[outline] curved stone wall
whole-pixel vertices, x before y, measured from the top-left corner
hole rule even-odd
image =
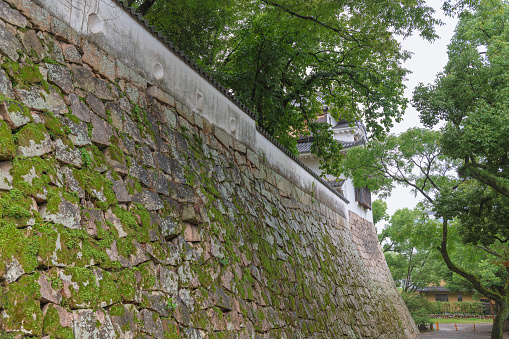
[[[151,39],[158,40],[115,2],[0,0],[0,289],[0,336],[62,338],[231,338],[304,338],[308,337],[351,338],[416,338],[417,329],[397,292],[378,245],[373,226],[365,220],[347,212],[345,199],[337,195],[257,130],[253,120],[222,92],[169,51],[156,47],[145,52],[159,61],[140,66],[144,59],[130,60],[134,55],[120,55],[127,42],[114,40],[105,31],[123,33],[127,40],[135,35],[146,40],[130,40],[135,49]],[[104,17],[104,7],[116,16]]]

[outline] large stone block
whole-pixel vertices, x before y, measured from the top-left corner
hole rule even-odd
[[[49,86],[49,93],[45,89],[34,86],[27,90],[18,88],[15,89],[16,96],[23,104],[28,107],[34,110],[46,110],[54,113],[61,114],[68,113],[68,109],[65,102],[57,91],[53,87]]]
[[[7,124],[11,129],[16,129],[32,121],[33,119],[29,111],[17,102],[13,101],[2,101],[0,104],[0,115]]]
[[[67,67],[53,64],[45,64],[48,71],[48,81],[54,84],[67,94],[73,90],[73,86],[71,72]]]
[[[25,28],[28,24],[28,20],[22,15],[17,10],[13,9],[3,1],[0,1],[0,19],[1,19],[13,25],[17,26],[21,28]]]
[[[73,229],[81,228],[81,216],[79,204],[68,201],[60,194],[58,197],[53,196],[48,202],[48,204],[41,206],[40,211],[41,216],[44,221],[49,221],[60,224],[68,228]],[[56,207],[51,207],[56,204]]]
[[[34,30],[30,30],[22,34],[22,43],[29,56],[36,62],[40,61],[44,58],[45,54],[45,50],[40,41],[39,38]]]
[[[19,57],[17,51],[22,51],[22,45],[15,36],[4,27],[0,25],[0,53],[7,56],[12,60],[16,61]]]
[[[84,53],[82,59],[83,62],[86,63],[92,67],[92,69],[105,77],[111,82],[115,82],[116,70],[116,65],[114,59],[110,57],[105,53],[90,43],[85,39],[82,48]]]
[[[73,326],[75,338],[90,339],[100,338],[103,339],[115,339],[116,337],[115,331],[110,316],[101,309],[95,311],[90,309],[74,311],[74,319]]]

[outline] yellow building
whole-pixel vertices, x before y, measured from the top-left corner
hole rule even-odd
[[[434,301],[457,302],[469,302],[478,301],[475,299],[473,299],[472,292],[468,291],[453,292],[449,291],[446,287],[440,286],[429,286],[423,288],[417,289],[421,296],[425,297],[426,301]],[[480,299],[479,301],[485,301]],[[485,300],[488,301],[488,299]]]

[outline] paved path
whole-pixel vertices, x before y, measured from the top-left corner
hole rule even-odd
[[[457,324],[458,329],[456,332],[454,323],[444,323],[439,325],[439,331],[436,330],[436,324],[434,324],[434,331],[424,333],[419,336],[419,338],[430,338],[437,339],[441,338],[448,339],[478,339],[485,338],[489,339],[491,331],[492,324],[476,324],[476,332],[473,331],[473,324]],[[504,332],[504,338],[509,338],[509,333]]]

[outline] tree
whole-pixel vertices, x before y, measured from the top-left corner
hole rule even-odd
[[[430,218],[423,204],[412,210],[406,208],[397,210],[392,216],[387,226],[383,229],[379,235],[385,257],[394,280],[398,286],[402,288],[403,292],[410,292],[429,285],[430,284],[439,284],[443,279],[444,266],[442,261],[437,260],[441,255],[436,249],[436,245],[439,244],[440,236],[439,237],[440,228],[438,222]]]
[[[458,175],[470,183],[462,186],[457,194],[439,196],[438,212],[446,218],[458,217],[462,222],[461,233],[464,241],[485,249],[495,256],[499,267],[505,268],[501,274],[505,279],[506,285],[496,289],[496,293],[488,296],[496,301],[499,309],[495,322],[492,338],[502,337],[502,322],[509,316],[509,285],[506,280],[509,273],[509,253],[507,245],[509,241],[509,223],[508,219],[509,187],[509,88],[507,81],[509,51],[507,47],[509,40],[509,4],[504,1],[482,1],[474,7],[475,11],[462,11],[456,33],[449,47],[449,61],[444,71],[438,76],[433,85],[425,86],[421,84],[414,92],[414,104],[421,114],[421,120],[430,127],[441,121],[446,122],[440,141],[444,154],[458,162]],[[445,261],[450,269],[472,282],[474,278],[448,258],[446,249],[447,229],[444,227],[444,239],[442,247]]]
[[[503,323],[507,315],[509,273],[506,266],[508,252],[504,229],[507,233],[508,220],[501,220],[509,203],[506,198],[487,185],[472,178],[459,178],[456,171],[462,164],[460,160],[452,159],[443,153],[441,143],[443,136],[441,132],[415,128],[407,131],[398,136],[391,135],[384,140],[371,142],[368,147],[351,149],[341,166],[346,176],[353,178],[354,185],[366,186],[372,191],[388,195],[396,183],[406,185],[424,197],[425,201],[441,220],[441,239],[438,248],[448,268],[468,281],[480,294],[493,300],[497,303],[499,310],[493,326],[492,338],[501,338]],[[457,223],[457,231],[463,243],[468,246],[467,250],[471,252],[470,258],[483,258],[496,267],[494,269],[500,277],[499,283],[495,284],[483,278],[478,266],[470,264],[464,260],[457,260],[465,257],[466,251],[457,256],[451,254],[455,250],[449,248],[450,244],[451,220]],[[485,195],[497,197],[488,201],[478,194],[481,190]],[[496,221],[503,224],[492,227]],[[478,230],[472,229],[472,225],[478,225]]]
[[[240,1],[186,0],[179,1],[159,0],[133,1],[148,20],[164,33],[181,49],[189,55],[258,115],[257,123],[296,154],[296,142],[299,135],[313,134],[315,138],[312,152],[322,158],[322,170],[337,176],[341,145],[334,141],[328,126],[316,122],[316,114],[322,114],[324,104],[334,116],[351,122],[363,118],[369,131],[376,136],[388,131],[394,121],[399,121],[408,101],[403,96],[404,86],[402,82],[407,73],[401,63],[409,57],[409,53],[401,50],[395,35],[406,36],[417,30],[427,40],[435,39],[434,25],[441,23],[432,17],[434,11],[421,0],[412,1],[346,0],[335,1],[321,0],[302,1],[298,0],[244,0]]]
[[[377,199],[372,202],[372,206],[373,222],[376,226],[379,222],[383,220],[387,221],[389,219],[389,215],[387,213],[387,204],[384,200]]]

